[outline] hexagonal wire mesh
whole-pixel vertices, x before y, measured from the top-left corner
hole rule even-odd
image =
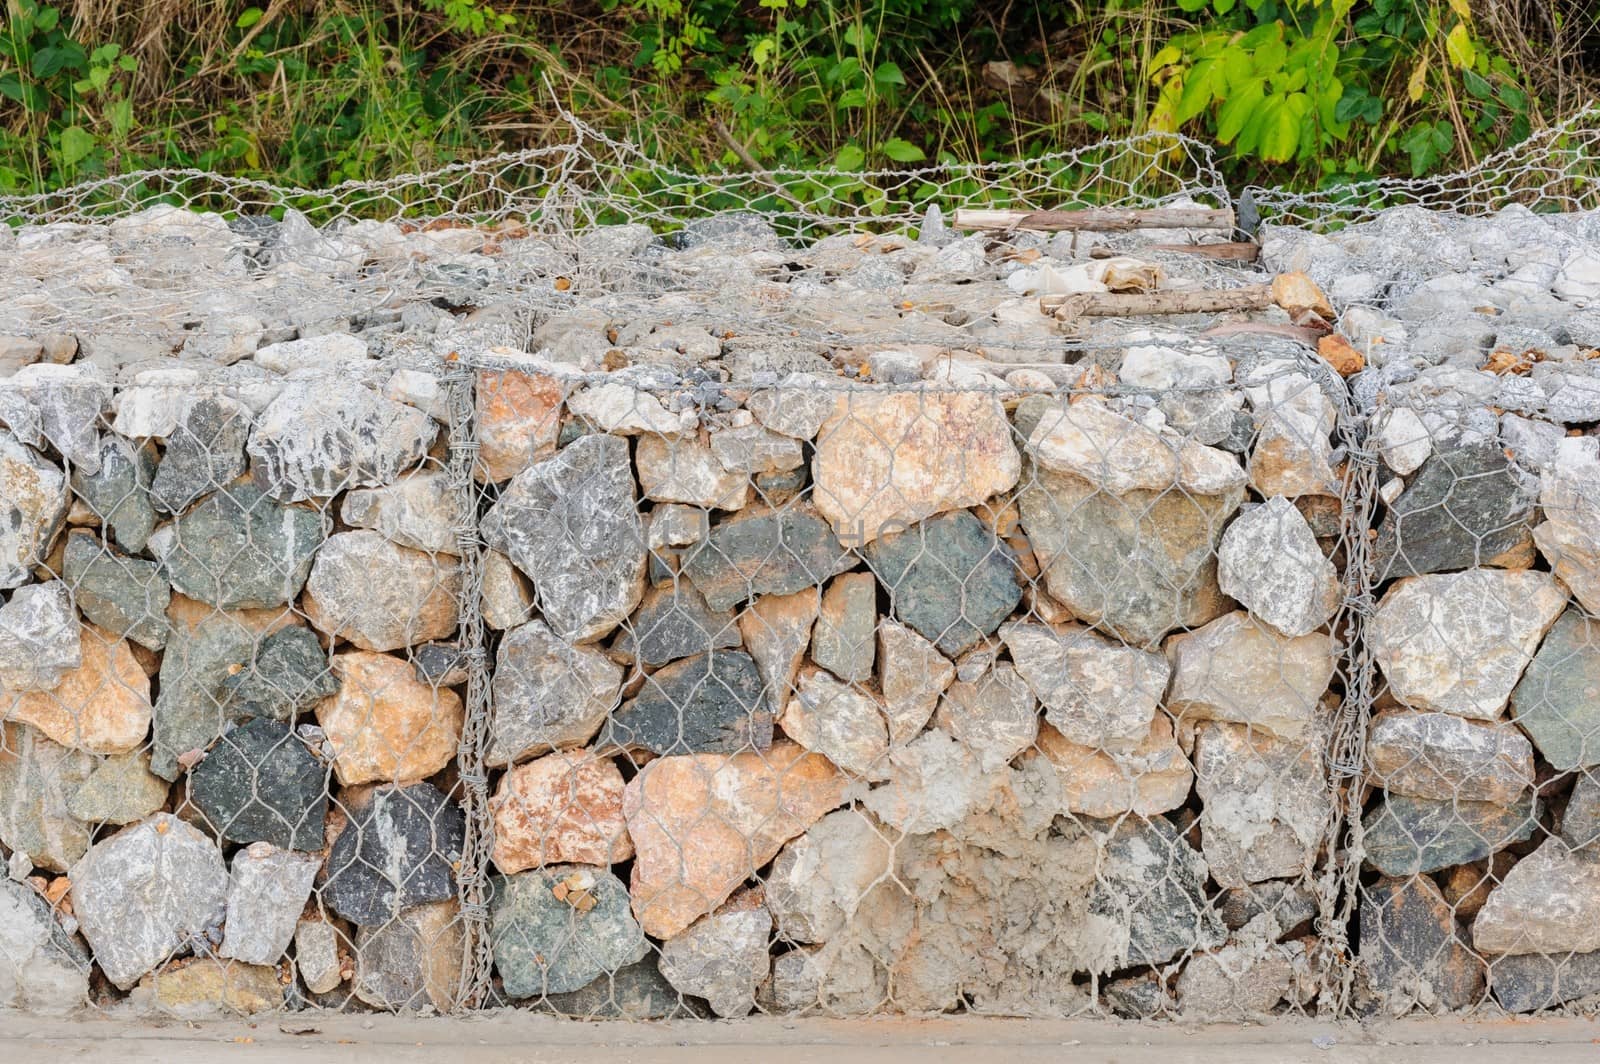
[[[0,1002],[34,1009],[533,1008],[576,1017],[905,1012],[1241,1017],[1269,1012],[1568,1007],[1598,990],[1593,763],[1600,474],[1588,405],[1581,313],[1556,337],[1526,325],[1529,283],[1578,302],[1595,236],[1587,216],[1470,218],[1313,205],[1328,235],[1285,225],[1307,201],[1252,189],[1266,219],[1264,270],[1174,250],[1206,233],[953,236],[921,204],[1226,204],[1203,147],[1151,137],[1008,166],[871,175],[677,175],[576,124],[574,144],[387,182],[308,192],[185,172],[116,177],[44,197],[3,200],[8,377],[0,385],[9,599],[0,609],[0,838],[12,872],[0,911]],[[1246,289],[1297,268],[1330,292],[1367,371],[1344,380],[1318,355],[1304,292],[1275,290],[1233,317],[1072,318],[1075,293]],[[1467,262],[1501,317],[1483,368],[1429,354],[1442,278]],[[1580,190],[1589,127],[1577,122],[1520,168]],[[1439,202],[1421,184],[1368,189],[1398,202]],[[1494,208],[1555,184],[1506,180]]]

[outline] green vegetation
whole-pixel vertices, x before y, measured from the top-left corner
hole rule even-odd
[[[488,153],[568,140],[554,100],[597,127],[640,143],[649,157],[687,171],[828,167],[847,172],[1038,155],[1132,132],[1182,130],[1219,143],[1229,178],[1314,186],[1372,174],[1424,174],[1463,166],[1583,107],[1600,79],[1600,5],[1587,0],[596,0],[538,4],[501,0],[75,0],[5,0],[0,27],[0,191],[48,190],[101,174],[151,167],[192,167],[310,187],[431,167]]]

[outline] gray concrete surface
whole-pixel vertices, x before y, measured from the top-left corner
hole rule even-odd
[[[574,1023],[515,1012],[457,1019],[372,1016],[281,1017],[248,1022],[140,1022],[106,1018],[56,1020],[0,1014],[0,1061],[40,1060],[108,1064],[149,1060],[173,1064],[345,1062],[488,1064],[558,1061],[568,1064],[698,1064],[838,1064],[861,1061],[895,1064],[1083,1062],[1114,1064],[1180,1064],[1217,1060],[1232,1064],[1497,1064],[1526,1059],[1545,1064],[1600,1061],[1600,1024],[1591,1019],[1412,1020],[1368,1026],[1300,1021],[1191,1027],[1151,1024],[970,1019],[832,1021],[759,1019],[733,1022],[639,1025]]]

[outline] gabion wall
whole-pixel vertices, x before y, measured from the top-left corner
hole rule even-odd
[[[110,222],[0,229],[0,551],[1,754],[0,1004],[32,1011],[531,1008],[584,1018],[931,1012],[1237,1018],[1269,1013],[1581,1007],[1600,990],[1600,739],[1600,310],[1600,231],[1591,217],[1506,210],[1480,221],[1398,210],[1332,235],[1269,227],[1260,265],[1229,265],[1159,248],[1216,234],[957,236],[929,216],[916,234],[848,232],[792,243],[752,215],[713,216],[666,239],[637,224],[576,231],[238,218],[159,207]],[[1061,296],[1270,284],[1260,309],[1217,315],[1060,320]]]

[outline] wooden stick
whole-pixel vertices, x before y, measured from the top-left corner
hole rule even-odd
[[[1171,253],[1188,254],[1218,260],[1254,262],[1259,256],[1259,245],[1252,242],[1228,242],[1222,243],[1188,244],[1166,244],[1150,245],[1136,249],[1136,252],[1157,251]],[[1126,256],[1134,252],[1097,245],[1088,252],[1091,259],[1106,259]]]
[[[1231,230],[1235,228],[1235,215],[1231,209],[1188,208],[1160,208],[1138,209],[1093,208],[1069,211],[1044,210],[1033,211],[973,209],[956,209],[952,226],[958,229],[971,229],[1009,231],[1019,229],[1043,231],[1124,231],[1153,228],[1194,228]]]
[[[1062,321],[1070,322],[1083,317],[1127,317],[1149,315],[1218,312],[1232,310],[1258,310],[1270,306],[1273,301],[1270,284],[1256,284],[1228,290],[1173,290],[1148,293],[1081,293],[1057,296],[1043,296],[1040,300],[1040,310]]]

